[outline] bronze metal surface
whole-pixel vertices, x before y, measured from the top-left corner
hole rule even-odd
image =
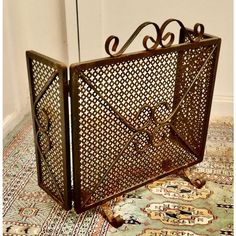
[[[73,199],[76,212],[79,213],[98,205],[105,203],[109,200],[171,173],[178,173],[199,188],[205,183],[198,179],[193,179],[184,169],[202,161],[204,153],[218,61],[221,39],[204,33],[204,25],[197,23],[192,30],[188,29],[178,20],[170,18],[160,26],[153,22],[146,22],[139,26],[123,46],[118,51],[119,41],[118,36],[109,36],[105,43],[105,50],[111,57],[70,65],[70,81],[68,86],[66,65],[33,51],[26,51],[31,100],[38,178],[38,184],[66,210],[71,209]],[[146,35],[143,39],[144,51],[124,54],[137,35],[147,26],[154,26],[155,36]],[[117,227],[124,222],[120,217],[114,217],[111,209],[106,203],[102,208],[104,214],[111,223]],[[71,95],[71,121],[72,143],[73,179],[71,178],[70,157],[68,99]],[[174,45],[175,35],[171,32],[166,32],[167,27],[174,22],[180,29],[179,43]]]
[[[67,73],[67,69],[64,64],[33,51],[27,51],[26,53],[29,79],[29,84],[31,99],[34,134],[38,179],[39,186],[43,189],[64,208],[68,210],[71,209],[71,188],[70,165],[69,129],[68,108],[68,96]]]
[[[115,53],[120,40],[115,36],[110,36],[105,43],[105,50],[112,57],[72,65],[70,69],[71,82],[72,134],[74,195],[75,209],[78,213],[95,206],[156,179],[190,166],[202,161],[205,145],[218,60],[221,40],[216,37],[205,34],[203,25],[197,23],[192,30],[186,29],[180,21],[173,19],[169,19],[159,28],[155,23],[149,22],[142,24],[119,51]],[[148,25],[154,25],[156,37],[145,36],[143,42],[146,51],[127,54],[123,54],[130,44],[141,30]],[[174,33],[164,33],[167,26],[174,21],[180,26],[179,44],[173,46],[174,38]],[[115,54],[111,53],[110,46]],[[153,42],[152,46],[147,45]]]

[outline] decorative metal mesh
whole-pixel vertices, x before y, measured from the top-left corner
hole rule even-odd
[[[79,64],[71,67],[72,93],[72,109],[73,155],[75,168],[74,177],[75,209],[80,212],[105,201],[124,192],[142,185],[153,179],[177,170],[200,162],[203,156],[215,75],[216,65],[216,59],[218,54],[217,41],[212,41],[195,43],[191,46],[182,45],[152,52],[144,52]]]
[[[191,88],[189,92],[181,103],[180,107],[173,118],[172,121],[177,133],[181,136],[183,140],[199,157],[200,159],[203,154],[202,151],[204,150],[205,142],[205,128],[208,121],[208,117],[209,101],[213,84],[212,83],[212,79],[214,71],[215,58],[215,52],[207,62],[204,68],[201,72],[198,80],[194,84]],[[190,87],[194,79],[201,68],[203,63],[209,55],[212,50],[214,49],[215,45],[211,45],[213,46],[201,47],[195,49],[191,49],[184,51],[181,55],[182,64],[180,70],[180,76],[177,77],[175,88],[175,104],[180,103],[181,99],[184,95],[185,91]]]
[[[32,51],[27,52],[27,59],[34,129],[38,178],[39,185],[67,210],[71,208],[72,202],[72,191],[76,213],[81,212],[163,176],[177,171],[200,162],[203,158],[218,60],[221,40],[216,37],[204,34],[204,25],[196,23],[193,30],[186,29],[180,20],[168,19],[160,28],[156,23],[146,22],[140,25],[118,52],[119,37],[111,36],[105,42],[105,50],[111,57],[83,63],[72,65],[70,69],[70,87],[67,83],[67,68],[62,64],[52,59]],[[154,26],[156,33],[156,38],[149,36],[144,36],[143,43],[145,51],[122,55],[141,30],[147,26]],[[70,175],[70,150],[69,135],[68,90],[71,95],[71,108],[72,112],[71,121],[73,158],[73,180]],[[175,35],[170,32],[164,34],[166,27],[172,22],[176,22],[180,27],[180,45],[173,45]],[[73,191],[70,185],[73,181]],[[148,46],[151,41],[153,46]]]
[[[69,181],[70,180],[69,163],[69,147],[66,146],[68,142],[68,120],[65,121],[65,116],[68,118],[67,90],[66,67],[62,65],[54,60],[34,52],[27,52],[27,57],[31,95],[32,107],[32,111],[34,122],[34,127],[36,147],[36,153],[38,169],[38,175],[39,185],[46,191],[64,207],[68,209],[71,208],[71,204],[70,193],[71,189]]]

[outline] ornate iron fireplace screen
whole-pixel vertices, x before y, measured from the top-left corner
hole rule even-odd
[[[73,198],[75,209],[78,213],[105,202],[112,198],[143,185],[151,181],[195,164],[203,159],[218,59],[221,40],[216,37],[205,34],[203,25],[195,24],[194,30],[186,29],[180,21],[171,19],[165,22],[160,28],[155,23],[149,22],[142,24],[119,51],[115,53],[120,40],[115,36],[110,36],[105,43],[106,52],[112,57],[73,65],[70,69],[70,85],[67,84],[66,67],[60,63],[34,52],[27,52],[27,57],[34,126],[39,185],[66,209],[70,209]],[[157,34],[156,39],[149,36],[144,36],[143,45],[146,51],[122,55],[130,44],[142,29],[148,25],[154,26]],[[68,92],[71,97],[72,116],[71,114],[73,159],[73,195],[71,188],[69,145]],[[179,45],[172,45],[174,41],[174,33],[164,33],[166,26],[173,21],[177,22],[180,27]],[[109,50],[113,41],[112,50],[114,54]],[[153,46],[147,47],[151,41]]]

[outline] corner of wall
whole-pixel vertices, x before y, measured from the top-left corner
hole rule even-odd
[[[211,112],[211,119],[213,119],[219,117],[233,117],[233,96],[214,96],[213,99],[212,107]]]
[[[4,116],[3,125],[3,139],[20,123],[29,112],[29,104],[28,104],[23,108],[25,109],[17,110],[11,113],[5,117]]]

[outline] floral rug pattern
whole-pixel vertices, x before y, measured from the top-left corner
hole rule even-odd
[[[78,215],[73,210],[65,211],[59,206],[42,190],[37,185],[37,177],[34,150],[32,127],[30,119],[11,135],[11,140],[5,145],[3,161],[3,235],[77,235],[96,236],[100,235],[117,236],[196,236],[233,235],[233,172],[232,121],[218,121],[212,122],[209,130],[206,151],[204,161],[196,166],[192,167],[193,175],[199,175],[207,180],[206,185],[201,189],[197,189],[185,181],[176,176],[169,176],[137,189],[118,198],[112,202],[115,214],[120,214],[125,220],[125,224],[118,229],[113,228],[101,216],[99,207]]]

